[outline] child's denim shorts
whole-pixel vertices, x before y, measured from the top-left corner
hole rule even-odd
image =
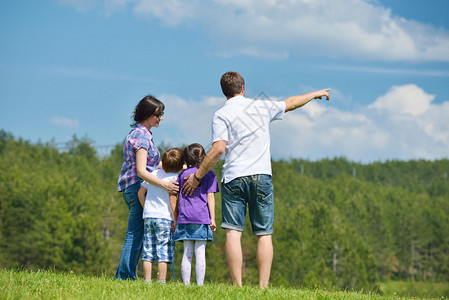
[[[174,250],[175,244],[173,238],[173,234],[172,227],[173,221],[165,219],[157,218],[146,218],[144,224],[144,234],[143,249],[142,260],[153,262],[173,262],[174,258]]]

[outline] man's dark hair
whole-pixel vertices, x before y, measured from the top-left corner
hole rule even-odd
[[[222,75],[220,82],[223,94],[228,98],[234,97],[236,94],[240,94],[242,89],[242,87],[245,83],[243,77],[237,72],[229,71]]]

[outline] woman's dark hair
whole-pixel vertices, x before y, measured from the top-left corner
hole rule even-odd
[[[205,153],[205,151],[202,145],[197,143],[193,143],[185,148],[183,157],[186,164],[188,168],[193,167],[199,167],[201,164],[203,160]]]
[[[229,71],[222,75],[220,82],[221,87],[224,95],[229,98],[233,97],[236,95],[241,93],[242,85],[243,87],[245,83],[243,78],[239,73],[231,71]]]
[[[155,97],[151,95],[147,95],[139,102],[135,108],[133,115],[134,124],[133,122],[130,127],[135,127],[138,123],[142,123],[145,120],[152,115],[156,114],[154,113],[160,114],[164,112],[165,107],[163,103]]]

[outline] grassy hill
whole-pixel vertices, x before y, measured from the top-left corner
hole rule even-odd
[[[273,241],[275,253],[271,272],[269,298],[281,292],[296,297],[306,291],[313,291],[312,298],[342,294],[326,292],[334,290],[381,291],[385,295],[449,297],[449,160],[429,161],[398,161],[376,162],[367,165],[348,161],[343,157],[313,162],[301,159],[272,162],[275,200],[275,219]],[[116,191],[117,177],[123,160],[122,145],[117,145],[108,156],[99,157],[89,141],[75,138],[66,151],[60,151],[50,143],[29,143],[0,130],[0,270],[15,270],[23,268],[27,270],[48,269],[103,278],[112,289],[104,289],[106,299],[115,297],[114,293],[121,290],[120,283],[112,282],[119,259],[128,220],[128,210],[121,194]],[[219,227],[214,236],[215,241],[206,247],[207,266],[206,281],[221,284],[211,289],[233,293],[237,291],[225,284],[230,280],[225,254],[225,231]],[[244,259],[243,280],[249,286],[258,281],[256,254],[256,237],[251,234],[248,218],[242,238]],[[54,294],[36,293],[20,279],[18,285],[5,284],[0,287],[0,298],[19,298],[22,294],[39,298],[50,297]],[[221,222],[220,192],[216,194],[217,223]],[[182,244],[178,243],[178,249],[175,255],[175,266],[179,266],[182,256]],[[74,297],[78,295],[89,298],[88,294],[78,294],[70,290],[57,297]],[[35,286],[44,286],[46,292],[56,288],[29,280]],[[222,161],[213,169],[220,180]],[[147,287],[140,287],[138,295],[147,293]],[[12,282],[23,273],[10,275]],[[125,296],[132,284],[124,285]],[[179,267],[175,270],[176,278],[180,277]],[[174,275],[169,272],[167,278],[170,282]],[[153,287],[148,291],[156,292],[160,287]],[[78,293],[88,291],[84,285]],[[173,294],[161,291],[164,296]],[[205,287],[196,293],[205,292]],[[181,289],[173,293],[185,292]]]
[[[260,290],[257,286],[246,285],[242,288],[233,287],[229,284],[217,283],[206,283],[202,288],[195,285],[186,288],[180,281],[173,281],[163,285],[154,283],[149,285],[140,280],[134,281],[117,281],[108,276],[90,276],[75,274],[73,272],[63,273],[52,271],[37,271],[6,269],[0,269],[0,299],[7,299],[126,299],[248,299],[406,299],[404,294],[397,293],[389,296],[384,296],[370,292],[371,293],[344,291],[327,291],[323,289],[308,289],[271,287],[265,290]]]

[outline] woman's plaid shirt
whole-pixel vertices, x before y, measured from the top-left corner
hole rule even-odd
[[[147,170],[150,172],[158,168],[160,160],[160,152],[154,145],[152,133],[147,128],[141,124],[139,124],[132,129],[126,138],[124,145],[123,156],[124,154],[124,161],[122,165],[121,172],[118,180],[118,184],[117,188],[119,192],[123,191],[128,187],[138,182],[142,182],[142,179],[138,177],[136,166],[136,153],[138,149],[143,148],[148,151],[147,164]]]

